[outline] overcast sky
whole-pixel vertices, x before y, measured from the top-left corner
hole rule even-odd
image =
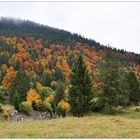
[[[140,54],[140,2],[0,2],[0,16],[18,18],[31,20],[43,24],[58,28],[67,30],[73,32],[71,33],[76,33],[80,34],[85,37],[93,39],[105,45],[109,44],[113,47],[135,52]]]

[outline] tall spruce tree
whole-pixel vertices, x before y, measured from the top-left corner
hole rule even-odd
[[[19,101],[21,102],[26,100],[26,94],[27,92],[30,88],[30,81],[29,77],[26,73],[25,71],[20,69],[21,70],[18,70],[15,78],[13,82],[12,87],[13,96],[11,97],[14,97],[14,94],[17,92],[19,96]]]
[[[71,112],[74,116],[78,116],[78,117],[82,116],[86,113],[91,109],[90,106],[91,105],[90,102],[92,99],[94,95],[93,86],[92,78],[91,78],[89,73],[87,69],[84,61],[82,55],[79,55],[77,61],[73,67],[72,69],[71,78],[71,85],[69,91],[69,96],[68,96],[71,107]]]
[[[103,108],[106,113],[114,113],[114,107],[116,107],[119,105],[126,105],[129,101],[129,89],[125,74],[121,71],[121,67],[122,68],[120,63],[118,60],[117,54],[108,50],[106,50],[106,54],[103,57],[103,59],[101,63],[99,68],[100,70],[100,77],[101,93],[100,95],[101,101],[103,104]]]
[[[18,93],[17,92],[16,90],[15,92],[12,99],[12,103],[17,111],[18,109],[19,111],[20,98]]]
[[[124,107],[122,106],[127,106],[129,103],[130,93],[130,89],[129,84],[127,78],[127,72],[122,71],[120,70],[118,79],[119,81],[119,83],[117,89],[119,93],[117,96],[117,99],[118,105]]]
[[[134,72],[132,71],[128,73],[128,80],[130,91],[130,100],[129,98],[130,102],[130,103],[135,104],[139,103],[140,101],[140,88],[138,80]]]

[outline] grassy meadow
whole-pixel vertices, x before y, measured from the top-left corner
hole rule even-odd
[[[140,138],[140,112],[134,112],[132,113],[123,114],[115,115],[108,115],[98,114],[94,113],[84,117],[80,118],[73,117],[59,118],[50,120],[42,121],[32,121],[16,122],[12,122],[0,121],[0,138]]]

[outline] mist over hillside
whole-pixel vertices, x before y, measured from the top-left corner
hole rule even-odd
[[[91,47],[94,47],[98,52],[98,50],[108,48],[121,54],[128,53],[135,56],[137,60],[136,59],[136,63],[139,63],[139,58],[140,60],[139,54],[134,53],[132,52],[128,52],[122,49],[121,50],[119,49],[113,48],[110,46],[106,46],[101,44],[101,41],[100,43],[95,41],[95,40],[82,37],[82,36],[75,33],[73,33],[60,29],[55,28],[45,25],[44,25],[27,20],[18,19],[3,17],[1,17],[0,20],[0,35],[10,36],[14,36],[15,35],[21,37],[29,38],[30,37],[34,37],[35,39],[42,38],[43,40],[44,45],[47,47],[52,44],[62,44],[68,46],[74,46],[74,43],[77,42],[87,44]],[[126,55],[125,57],[127,57]]]

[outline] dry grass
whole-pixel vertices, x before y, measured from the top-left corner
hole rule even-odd
[[[118,115],[114,116],[110,115],[92,114],[91,116],[87,116],[82,118],[78,118],[70,117],[56,119],[44,121],[36,121],[16,122],[0,122],[0,138],[48,138],[46,137],[53,138],[140,138],[140,118],[137,117],[135,118],[129,114],[127,115]],[[140,117],[140,114],[136,115]]]

